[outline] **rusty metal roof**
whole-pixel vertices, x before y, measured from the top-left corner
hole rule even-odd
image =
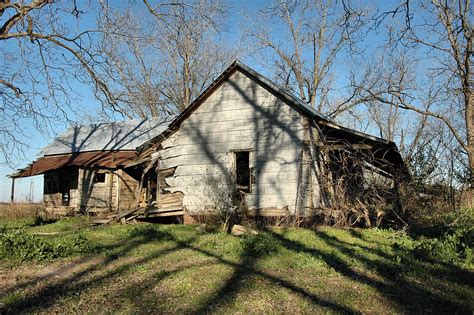
[[[13,178],[20,177],[25,177],[37,175],[64,167],[69,166],[94,167],[95,166],[109,168],[113,169],[124,165],[136,157],[136,151],[124,151],[110,152],[96,151],[94,152],[88,152],[74,153],[62,155],[46,156],[40,158],[22,170],[18,170],[15,174],[9,176]]]

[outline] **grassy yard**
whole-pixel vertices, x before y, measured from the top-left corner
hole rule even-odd
[[[0,274],[0,312],[68,312],[107,313],[111,312],[140,313],[148,312],[185,313],[303,313],[471,313],[474,309],[474,276],[472,265],[458,266],[429,263],[416,259],[403,248],[410,246],[411,238],[400,232],[384,230],[341,229],[321,228],[317,230],[299,229],[268,229],[257,236],[240,238],[220,233],[199,233],[194,226],[146,224],[87,227],[86,218],[70,218],[51,223],[25,219],[3,222],[3,233],[16,230],[62,249],[86,242],[90,246],[80,247],[79,251],[69,251],[65,258],[58,255],[38,260],[23,261],[19,258],[6,258],[1,261]]]

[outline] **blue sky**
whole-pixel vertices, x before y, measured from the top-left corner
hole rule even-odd
[[[245,0],[243,1],[233,0],[226,3],[231,7],[227,32],[223,35],[225,40],[230,44],[237,43],[241,40],[242,29],[248,26],[247,16],[253,16],[258,10],[270,6],[272,1],[259,1]],[[31,122],[25,119],[22,126],[26,131],[28,138],[24,139],[31,146],[24,153],[26,158],[15,161],[16,167],[23,167],[35,160],[41,148],[47,145],[52,139],[53,134],[43,133],[31,127]],[[79,110],[79,114],[71,114],[75,120],[84,121],[85,116],[94,116],[100,106],[98,102],[93,96],[92,91],[90,87],[76,82],[73,86],[74,90],[80,94],[76,106]],[[20,201],[29,197],[30,189],[31,185],[34,185],[34,193],[33,200],[40,201],[42,197],[43,186],[42,175],[23,179],[17,179],[16,184],[16,200]],[[10,197],[11,180],[6,176],[15,170],[6,165],[0,165],[0,201],[8,201]],[[244,55],[242,60],[264,74],[269,74],[267,70],[259,65],[252,56]],[[57,133],[60,133],[69,127],[67,123],[58,123],[53,130]],[[94,19],[93,15],[84,15],[79,22],[85,24],[94,23]],[[368,40],[368,45],[376,45],[380,38],[375,34],[371,34],[372,38]],[[384,6],[388,6],[395,5],[396,1],[382,2]],[[114,5],[119,5],[122,2],[108,1]],[[344,64],[340,63],[339,66],[343,72]]]

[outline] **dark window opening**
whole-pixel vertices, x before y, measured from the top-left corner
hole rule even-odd
[[[237,190],[248,193],[251,192],[251,185],[250,180],[251,176],[249,159],[250,151],[241,151],[239,152],[235,152],[236,162],[236,182]]]
[[[105,173],[96,173],[94,179],[94,183],[105,183],[105,179],[106,175]]]

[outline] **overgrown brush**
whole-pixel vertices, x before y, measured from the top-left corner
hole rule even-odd
[[[95,248],[87,238],[82,234],[77,234],[54,240],[46,240],[29,234],[23,229],[12,229],[0,228],[0,259],[9,259],[22,261],[39,260],[46,260],[67,257],[90,252],[94,252]]]
[[[428,261],[434,263],[440,263],[461,266],[468,266],[473,263],[474,255],[474,209],[462,209],[457,211],[451,212],[445,215],[434,224],[429,231],[424,230],[411,232],[417,239],[412,240],[407,237],[401,237],[395,243],[395,247],[405,253],[412,256],[417,259]]]
[[[440,238],[429,238],[423,237],[415,242],[412,252],[416,258],[426,260],[435,263],[440,263],[460,265],[469,265],[472,261],[473,256],[472,241],[470,246],[466,242],[467,231],[458,230],[451,234],[447,234]]]

